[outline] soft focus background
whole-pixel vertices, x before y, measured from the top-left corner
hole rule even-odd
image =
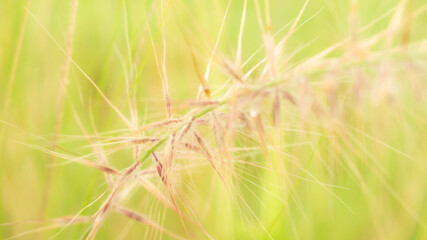
[[[249,130],[237,132],[229,148],[235,158],[242,161],[235,164],[235,183],[225,187],[208,165],[188,170],[179,177],[182,194],[177,203],[192,220],[181,219],[179,214],[133,182],[124,187],[123,205],[140,212],[175,235],[167,234],[155,227],[135,221],[112,210],[102,223],[95,239],[174,239],[178,237],[196,239],[290,239],[427,239],[427,233],[427,15],[426,0],[310,0],[296,28],[282,51],[280,73],[287,74],[315,55],[344,40],[352,39],[318,60],[319,64],[305,65],[291,74],[303,82],[301,86],[289,79],[284,88],[296,98],[297,106],[287,102],[282,103],[280,132],[271,124],[272,100],[242,105],[241,112],[259,111],[264,118],[266,136],[250,135]],[[229,1],[162,0],[146,1],[124,0],[112,1],[90,0],[71,1],[37,0],[0,0],[0,239],[78,239],[85,236],[92,222],[66,224],[66,220],[48,221],[74,215],[93,216],[107,195],[85,208],[108,189],[103,172],[63,159],[54,153],[97,160],[89,136],[119,137],[128,133],[127,126],[103,98],[82,72],[92,79],[103,93],[128,119],[135,118],[128,103],[134,101],[137,111],[136,122],[138,126],[165,119],[166,115],[160,70],[165,66],[174,117],[184,116],[192,107],[189,101],[196,98],[200,83],[193,63],[192,52],[203,75],[216,42]],[[231,85],[225,69],[219,62],[224,58],[234,62],[237,50],[244,0],[233,0],[227,13],[210,74],[209,83],[214,99],[220,99]],[[276,44],[285,36],[304,4],[304,0],[270,0],[267,12],[265,0],[259,0],[260,14],[264,22],[269,13]],[[245,73],[265,58],[263,34],[258,22],[255,1],[249,0],[242,39],[242,62],[260,49],[241,70]],[[121,171],[133,163],[133,149],[129,147],[115,151],[114,146],[102,142],[110,165]],[[210,148],[215,149],[215,137],[206,130],[200,129]],[[284,168],[268,167],[265,151]],[[158,176],[154,175],[150,181],[168,197]],[[156,169],[152,159],[140,168]],[[167,130],[149,132],[148,136],[165,135]],[[360,88],[353,88],[359,77],[363,79]],[[224,106],[220,112],[227,114],[232,107]],[[261,75],[261,70],[255,70],[253,80]]]

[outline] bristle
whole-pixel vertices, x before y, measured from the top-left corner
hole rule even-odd
[[[260,114],[255,112],[253,115],[254,120],[255,124],[255,128],[258,135],[260,144],[262,149],[263,149],[265,155],[268,156],[267,144],[266,140],[266,136],[264,124],[261,118]]]
[[[272,113],[273,119],[273,126],[277,128],[276,129],[279,127],[280,119],[280,99],[278,91],[276,91],[275,96],[273,103],[273,115]]]
[[[173,124],[179,123],[183,121],[183,119],[165,119],[167,120],[163,120],[156,122],[155,122],[139,127],[138,132],[143,132],[157,128],[162,127],[164,127]]]

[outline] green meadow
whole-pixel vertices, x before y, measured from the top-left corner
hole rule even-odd
[[[0,0],[0,239],[385,239],[427,239],[427,2],[423,0],[137,0],[102,1],[98,0]]]

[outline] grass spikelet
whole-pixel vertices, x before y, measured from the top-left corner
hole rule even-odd
[[[154,158],[157,165],[156,167],[157,171],[158,174],[162,181],[166,184],[167,184],[167,182],[163,167],[163,165],[158,158],[155,153],[154,151],[152,154]]]
[[[245,124],[244,126],[248,128],[249,131],[252,131],[253,127],[251,122],[244,112],[240,112],[239,115],[239,119]]]
[[[94,218],[92,226],[90,231],[87,237],[87,239],[93,240],[94,239],[106,216],[113,206],[120,189],[121,189],[126,182],[127,180],[130,176],[137,168],[140,164],[138,161],[124,171],[116,181],[114,184],[113,188],[110,195],[97,212],[93,217]]]
[[[225,69],[230,76],[238,82],[242,84],[244,83],[244,82],[240,73],[238,73],[238,72],[227,59],[225,59],[222,61]]]
[[[223,156],[226,149],[224,149],[225,145],[224,147],[225,142],[223,134],[223,129],[219,122],[217,117],[215,113],[212,113],[213,123],[213,130],[215,137],[216,142],[218,146],[219,151]]]
[[[182,144],[188,149],[195,152],[199,152],[200,150],[200,148],[192,144],[186,142]]]
[[[294,105],[297,105],[297,103],[295,99],[288,91],[280,90],[279,90],[282,97],[289,102]]]
[[[143,144],[149,142],[156,142],[160,140],[159,138],[143,137],[145,138],[136,138],[131,140],[131,143],[136,144]]]
[[[179,236],[164,228],[158,224],[154,222],[145,216],[132,210],[119,206],[115,206],[114,209],[118,212],[124,215],[129,218],[139,222],[145,225],[147,225],[163,232],[172,237],[176,239],[185,239]]]
[[[190,42],[184,34],[184,39],[190,51],[191,58],[194,68],[196,72],[197,77],[200,83],[204,93],[207,98],[209,98],[211,97],[211,93],[209,85],[207,81],[203,75],[197,61],[194,51],[193,47]]]
[[[224,181],[224,179],[222,175],[218,170],[217,168],[213,157],[202,138],[195,132],[193,132],[197,142],[199,144],[200,148],[200,149],[208,161],[211,166],[216,172],[220,178]]]
[[[188,124],[183,128],[182,129],[177,138],[176,141],[178,143],[183,139],[186,134],[190,129],[195,119],[195,117],[192,117]]]
[[[259,142],[261,147],[264,152],[265,155],[268,156],[268,152],[266,138],[266,134],[264,124],[259,113],[254,112],[252,113],[251,114],[253,119],[256,132],[259,138]]]

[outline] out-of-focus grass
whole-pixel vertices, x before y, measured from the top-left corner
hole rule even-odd
[[[196,211],[193,221],[201,221],[203,228],[190,224],[184,229],[179,215],[137,186],[128,189],[127,206],[144,213],[172,232],[195,239],[206,238],[205,230],[215,239],[268,239],[268,234],[277,239],[425,239],[427,218],[427,166],[425,161],[427,141],[426,69],[427,65],[426,33],[427,14],[421,11],[426,5],[424,0],[409,0],[403,13],[412,20],[404,23],[393,42],[393,46],[402,46],[402,29],[409,31],[409,43],[421,43],[418,48],[410,48],[407,52],[387,53],[381,43],[369,49],[385,54],[349,63],[344,60],[350,51],[348,46],[340,47],[328,56],[339,57],[336,69],[322,68],[304,69],[311,80],[310,91],[322,106],[329,106],[327,78],[340,79],[336,101],[340,113],[338,118],[326,108],[321,116],[312,113],[300,114],[291,103],[282,103],[280,132],[268,123],[265,129],[272,168],[259,168],[247,162],[263,165],[267,161],[261,145],[243,132],[235,137],[233,154],[240,162],[234,167],[241,180],[234,185],[242,195],[233,195],[208,166],[199,168],[179,180],[195,188],[182,190]],[[65,95],[61,98],[61,75],[67,60],[59,47],[66,49],[72,1],[33,0],[26,9],[28,0],[0,1],[0,224],[11,223],[0,226],[0,238],[4,239],[50,225],[46,223],[26,223],[30,220],[43,220],[78,214],[92,216],[103,202],[84,208],[107,189],[103,173],[75,163],[68,164],[43,152],[30,148],[32,144],[55,150],[54,143],[75,157],[93,153],[74,114],[73,109],[90,135],[119,130],[127,131],[127,127],[77,68],[71,63]],[[200,68],[204,71],[217,38],[228,1],[87,1],[79,0],[72,46],[72,59],[99,87],[106,96],[130,119],[130,113],[125,78],[132,78],[131,87],[139,115],[139,125],[165,119],[162,85],[156,65],[156,55],[161,59],[163,52],[163,39],[166,43],[166,63],[169,87],[174,115],[180,116],[188,111],[182,105],[196,97],[199,85],[185,38],[191,42]],[[298,50],[288,62],[292,66],[351,36],[350,1],[332,0],[311,0],[303,14],[298,29],[291,37],[282,53],[285,58]],[[171,237],[111,211],[97,234],[97,239],[133,239]],[[360,28],[378,19],[374,25],[357,36],[361,40],[369,38],[387,27],[397,6],[406,1],[390,0],[371,1],[361,0],[359,4],[358,21]],[[232,1],[217,50],[226,58],[235,59],[243,1]],[[254,1],[248,1],[246,23],[243,35],[243,62],[264,44],[257,20]],[[269,0],[273,32],[294,21],[305,1]],[[393,69],[386,69],[397,83],[397,93],[391,101],[379,99],[374,86],[382,76],[379,65],[388,61],[393,62]],[[354,80],[352,74],[338,70],[346,64],[363,68],[367,93],[362,90],[360,103],[349,101],[351,89],[345,84]],[[111,165],[118,169],[124,169],[133,163],[132,150],[108,154]],[[87,224],[69,225],[56,239],[79,239],[91,225]],[[221,87],[229,78],[215,61],[209,82],[213,92]],[[23,234],[22,239],[45,239],[57,233],[58,229]],[[310,96],[291,82],[287,88],[300,102]],[[262,48],[243,70],[247,71],[266,56]],[[271,117],[271,102],[256,111]],[[286,35],[289,27],[278,33],[276,40]],[[206,138],[213,144],[215,137],[208,134]],[[20,28],[25,24],[20,46]],[[261,11],[264,16],[264,1],[260,1]],[[224,89],[213,97],[222,97]],[[419,11],[417,18],[410,17]]]

